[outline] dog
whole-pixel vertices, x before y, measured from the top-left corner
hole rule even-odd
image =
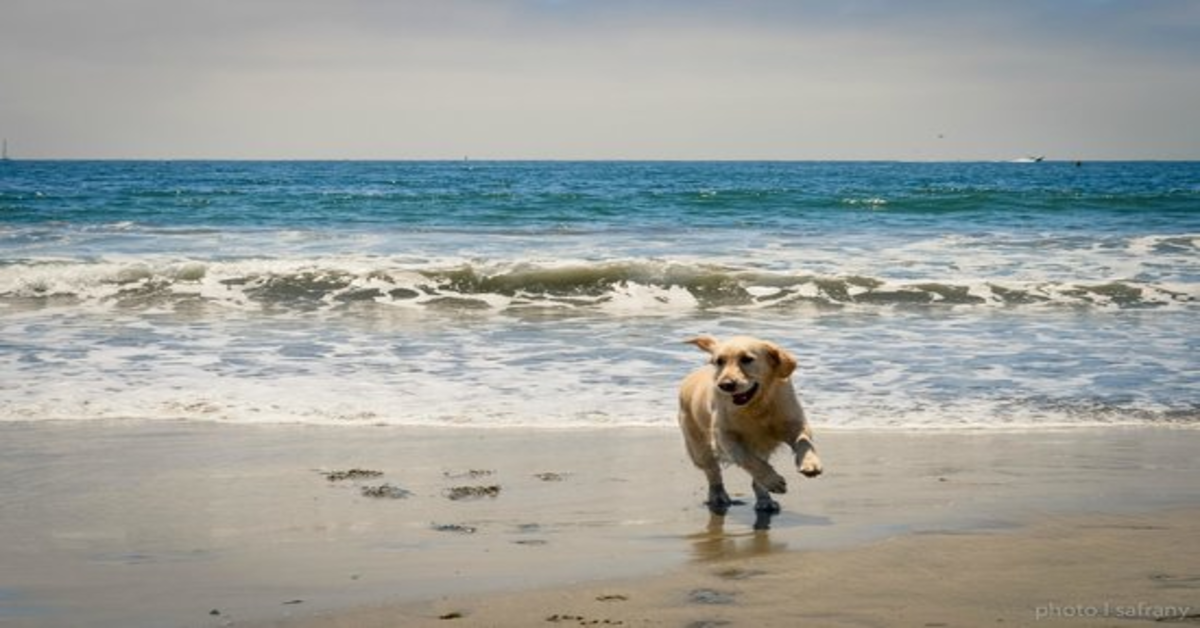
[[[798,471],[806,477],[817,477],[823,470],[806,417],[789,378],[798,364],[793,355],[773,343],[746,336],[733,337],[723,342],[711,336],[703,335],[685,341],[710,354],[709,364],[685,377],[680,389],[678,418],[689,456],[695,465],[705,473],[708,484],[708,507],[715,514],[724,514],[733,503],[724,486],[721,462],[731,462],[745,469],[752,476],[757,512],[779,513],[780,505],[769,495],[786,493],[787,482],[769,463],[769,456],[783,443],[793,450]]]

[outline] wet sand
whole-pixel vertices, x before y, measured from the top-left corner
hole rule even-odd
[[[379,628],[401,626],[596,626],[765,627],[818,626],[825,627],[910,626],[919,627],[1200,625],[1200,562],[1195,540],[1200,538],[1200,508],[1140,515],[1052,517],[1011,532],[928,533],[894,538],[849,549],[752,555],[695,563],[665,575],[488,595],[452,595],[428,602],[372,607],[265,625],[298,628]]]
[[[1200,431],[1168,428],[1118,428],[1036,432],[819,432],[827,476],[807,481],[791,471],[781,514],[766,519],[744,505],[717,519],[705,510],[703,476],[688,464],[678,435],[669,429],[547,430],[422,429],[391,427],[232,426],[213,423],[13,423],[0,425],[0,622],[7,626],[230,626],[513,625],[795,625],[798,617],[824,625],[1022,625],[1063,621],[1071,625],[1141,625],[1152,610],[1200,605],[1200,456]],[[739,470],[728,471],[730,489],[749,497],[749,481]]]

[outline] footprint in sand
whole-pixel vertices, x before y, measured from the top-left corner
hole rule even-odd
[[[712,589],[702,588],[693,590],[688,593],[688,601],[695,604],[714,605],[730,605],[736,602],[736,593],[730,592],[719,591]]]

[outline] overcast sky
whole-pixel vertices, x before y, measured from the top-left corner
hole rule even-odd
[[[202,158],[805,159],[1003,159],[1038,153],[1053,159],[1200,159],[1200,0],[0,0],[0,130],[15,157],[110,158]]]

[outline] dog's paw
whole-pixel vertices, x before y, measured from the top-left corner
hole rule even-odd
[[[722,515],[728,511],[729,507],[735,503],[722,486],[714,486],[709,488],[708,500],[704,504],[715,514]]]
[[[731,505],[730,503],[715,503],[710,501],[705,504],[711,514],[718,516],[723,516],[727,514]]]
[[[818,456],[810,450],[797,462],[798,471],[803,475],[810,478],[817,477],[823,473],[823,466]]]
[[[769,474],[758,480],[758,483],[770,493],[783,494],[787,492],[787,484],[785,478],[772,470]]]
[[[767,498],[757,499],[755,506],[755,510],[760,513],[778,513],[782,510],[780,504],[775,500]]]

